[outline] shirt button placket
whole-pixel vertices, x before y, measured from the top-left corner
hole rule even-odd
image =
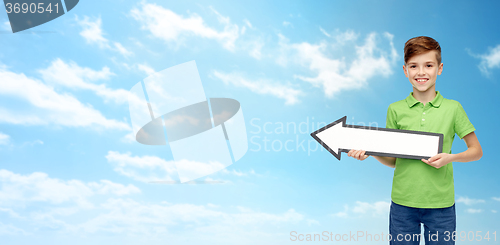
[[[421,122],[421,129],[424,130],[425,128],[425,113],[426,115],[425,110],[425,105],[422,109]]]

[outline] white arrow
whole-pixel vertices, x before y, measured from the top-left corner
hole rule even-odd
[[[367,155],[383,156],[414,159],[427,159],[437,154],[442,152],[443,138],[443,134],[417,131],[403,130],[373,127],[350,125],[346,125],[346,120],[347,116],[344,117],[319,129],[310,135],[316,140],[340,161],[340,152],[347,152],[352,149],[359,150],[365,150]]]

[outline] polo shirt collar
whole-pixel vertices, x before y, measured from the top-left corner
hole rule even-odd
[[[436,95],[434,99],[433,100],[429,102],[433,107],[439,107],[443,100],[443,96],[441,95],[439,91],[436,91]],[[414,106],[416,104],[420,102],[421,101],[419,101],[413,97],[413,92],[411,92],[409,96],[405,99],[407,103],[410,108]]]

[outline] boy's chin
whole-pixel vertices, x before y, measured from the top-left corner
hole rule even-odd
[[[419,92],[426,92],[430,90],[430,88],[428,87],[424,88],[414,87],[416,91],[417,90]]]
[[[428,85],[424,86],[412,84],[415,91],[416,89],[419,92],[426,92],[430,90],[433,90],[431,89],[435,86],[430,85],[430,86]]]

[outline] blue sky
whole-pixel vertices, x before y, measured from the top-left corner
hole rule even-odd
[[[222,1],[182,1],[178,2],[150,1],[82,1],[70,12],[46,24],[15,34],[11,33],[6,12],[0,11],[0,194],[0,238],[3,244],[87,244],[91,243],[152,244],[289,244],[292,230],[300,234],[312,234],[326,231],[340,234],[361,231],[373,234],[388,233],[388,216],[393,170],[370,158],[362,162],[345,157],[339,162],[329,153],[320,149],[309,135],[321,123],[329,123],[347,115],[348,124],[384,126],[388,104],[405,98],[412,90],[402,71],[404,42],[410,38],[422,35],[430,36],[441,42],[444,72],[437,80],[436,88],[447,98],[459,101],[474,125],[484,153],[481,161],[454,164],[457,217],[457,231],[490,233],[490,241],[468,243],[498,244],[492,233],[499,232],[500,184],[497,175],[500,168],[494,159],[496,150],[498,110],[495,104],[500,74],[500,35],[496,30],[498,4],[462,1],[442,2],[420,1],[414,4],[398,1],[314,1],[256,1],[241,3]],[[155,177],[175,178],[175,173],[160,168],[173,160],[169,147],[141,145],[133,140],[127,97],[129,89],[150,74],[195,59],[207,97],[224,97],[239,100],[244,115],[250,148],[243,158],[227,168],[201,179],[220,180],[225,184],[149,184]],[[466,150],[466,144],[456,137],[452,150],[456,153]],[[368,242],[362,239],[355,244],[387,244],[381,241]],[[282,147],[288,140],[289,148]]]

